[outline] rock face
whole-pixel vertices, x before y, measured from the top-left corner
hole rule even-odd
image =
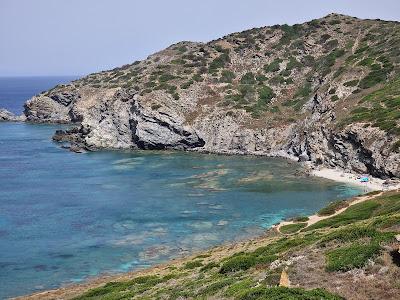
[[[0,121],[5,121],[18,122],[25,121],[25,117],[24,115],[20,116],[17,116],[5,109],[0,109]]]
[[[288,25],[259,28],[231,35],[205,44],[186,42],[179,43],[153,55],[143,61],[88,76],[34,97],[25,104],[25,114],[28,121],[39,122],[76,123],[76,127],[67,131],[58,131],[53,138],[58,141],[71,143],[75,149],[93,150],[102,148],[125,149],[173,149],[236,154],[252,154],[289,157],[321,165],[368,173],[381,177],[400,177],[399,125],[400,105],[397,100],[400,94],[400,52],[400,25],[395,22],[364,20],[333,14],[321,19],[292,26]]]

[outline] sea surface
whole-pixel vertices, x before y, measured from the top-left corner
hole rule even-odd
[[[239,240],[262,234],[265,229],[287,217],[312,214],[331,201],[359,194],[359,189],[331,181],[303,175],[301,166],[288,160],[256,157],[211,155],[166,151],[162,152],[146,151],[124,152],[108,151],[80,154],[69,152],[51,141],[52,133],[62,126],[50,125],[35,125],[19,123],[0,123],[0,299],[57,287],[63,284],[81,281],[100,274],[122,272],[150,266],[168,259],[220,244]],[[68,78],[47,78],[0,79],[0,105],[16,112],[21,112],[23,101],[36,93]]]
[[[58,84],[71,82],[69,81],[79,78],[79,76],[55,76],[51,77],[45,76],[41,76],[39,77],[0,77],[0,108],[5,108],[13,113],[18,115],[23,112],[23,103],[28,99],[33,96],[51,88]]]

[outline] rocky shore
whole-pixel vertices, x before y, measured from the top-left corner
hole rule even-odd
[[[53,139],[75,152],[92,151],[99,149],[171,149],[229,154],[246,154],[287,157],[320,168],[339,169],[349,173],[368,174],[381,179],[400,178],[400,127],[398,116],[400,108],[396,97],[400,94],[400,66],[394,45],[400,44],[400,23],[375,20],[364,20],[336,14],[331,14],[323,18],[291,26],[285,25],[257,28],[229,35],[207,43],[180,42],[150,56],[145,60],[88,76],[65,85],[59,85],[26,101],[23,118],[1,110],[0,120],[20,121],[24,120],[35,123],[63,123],[76,125],[72,129],[56,132]]]
[[[15,122],[22,122],[26,120],[26,119],[25,115],[17,116],[11,112],[8,111],[8,110],[0,108],[0,121]]]

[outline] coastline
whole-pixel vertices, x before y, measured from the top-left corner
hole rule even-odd
[[[323,168],[317,169],[311,169],[309,173],[313,176],[324,178],[344,183],[355,186],[362,187],[364,190],[364,192],[379,191],[388,191],[393,190],[400,189],[400,182],[391,183],[385,180],[375,177],[368,175],[368,182],[361,182],[359,179],[361,174],[352,173],[343,171],[339,169]]]
[[[20,300],[25,299],[33,300],[52,299],[71,299],[90,289],[98,287],[112,281],[119,281],[130,280],[138,276],[157,275],[163,275],[168,273],[171,269],[182,268],[187,262],[202,256],[209,257],[206,259],[222,259],[227,256],[243,251],[253,250],[262,245],[287,235],[280,232],[280,226],[291,224],[294,222],[283,220],[269,228],[262,234],[258,236],[239,241],[226,243],[181,257],[171,259],[165,262],[146,268],[115,274],[102,274],[87,279],[80,283],[69,283],[61,286],[55,289],[40,291],[28,295],[24,295],[11,298]],[[369,195],[365,193],[373,191],[382,191],[384,181],[377,178],[373,178],[367,187],[368,191],[360,195],[347,199],[351,204],[347,207],[338,210],[333,214],[328,216],[322,217],[315,214],[308,216],[307,227],[321,220],[333,217],[343,212],[349,207],[353,205],[382,195],[382,192]],[[356,180],[357,175],[350,173],[344,173],[338,170],[330,169],[312,170],[311,175],[363,187],[363,183]],[[400,184],[389,186],[387,190],[400,190]]]

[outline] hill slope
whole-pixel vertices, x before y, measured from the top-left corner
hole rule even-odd
[[[292,26],[287,25],[258,28],[232,34],[208,43],[181,42],[150,56],[145,60],[111,70],[93,74],[67,85],[60,85],[31,99],[26,103],[25,112],[28,121],[78,123],[76,128],[67,132],[57,132],[55,140],[72,142],[74,148],[94,149],[103,148],[136,149],[180,149],[226,153],[244,153],[289,156],[318,164],[360,172],[366,172],[381,177],[400,177],[400,23],[377,20],[364,20],[336,14],[332,14],[320,19]]]

